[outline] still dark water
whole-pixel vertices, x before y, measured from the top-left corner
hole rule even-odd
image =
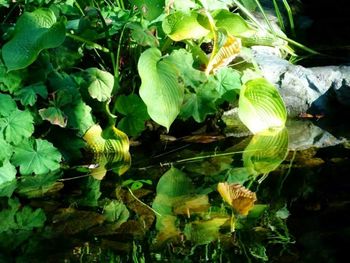
[[[108,163],[109,158],[99,166],[81,166],[67,167],[54,174],[39,176],[19,182],[12,197],[0,197],[0,262],[342,262],[342,256],[347,256],[350,240],[350,152],[349,143],[310,125],[302,124],[302,128],[291,128],[276,134],[227,138],[202,136],[188,137],[156,144],[152,143],[131,147],[132,165],[121,177],[118,172],[126,170],[128,163]],[[220,196],[218,189],[220,182],[222,187]]]

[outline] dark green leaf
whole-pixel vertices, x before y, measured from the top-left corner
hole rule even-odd
[[[60,45],[65,40],[65,27],[63,22],[57,22],[56,17],[52,10],[48,9],[38,9],[30,13],[26,11],[17,21],[13,38],[2,47],[2,56],[5,64],[9,71],[25,68],[35,61],[39,53],[44,49],[56,47]]]
[[[23,175],[28,175],[33,173],[38,174],[43,174],[57,169],[60,167],[61,155],[57,149],[49,142],[44,140],[38,139],[33,140],[24,140],[21,144],[16,146],[14,149],[15,152],[11,160],[13,164],[20,167],[20,173]]]
[[[3,116],[9,116],[11,112],[18,108],[17,107],[16,103],[12,98],[10,95],[4,94],[0,94],[0,117]]]
[[[0,62],[0,89],[1,91],[10,92],[11,94],[20,89],[22,86],[23,72],[19,71],[7,72],[6,66],[2,64],[1,59]]]
[[[32,134],[34,130],[33,122],[34,122],[32,115],[27,111],[21,111],[16,109],[8,116],[0,119],[0,129],[4,134],[5,140],[11,143],[17,144],[21,142],[25,138],[29,138]]]
[[[26,106],[28,105],[32,106],[36,103],[37,99],[37,95],[39,95],[43,98],[46,99],[48,94],[46,87],[43,83],[38,83],[28,86],[25,87],[15,92],[15,96],[21,101],[22,105]]]

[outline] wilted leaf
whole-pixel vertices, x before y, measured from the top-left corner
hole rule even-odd
[[[48,107],[50,108],[41,109],[39,110],[39,114],[43,120],[46,120],[50,122],[51,124],[56,125],[57,125],[63,128],[66,127],[67,123],[67,119],[63,112],[59,109],[55,107]]]
[[[180,110],[180,107],[182,103],[184,94],[184,86],[178,81],[179,72],[175,65],[174,65],[166,58],[161,60],[161,51],[155,48],[150,48],[141,54],[138,64],[138,69],[141,79],[140,96],[147,106],[148,113],[153,120],[159,124],[165,127],[169,130],[170,126],[177,116]]]
[[[179,215],[186,215],[189,217],[193,214],[198,213],[202,213],[208,210],[210,206],[208,196],[206,195],[197,195],[193,196],[186,196],[175,201],[173,205],[174,207],[174,214]]]
[[[16,109],[7,116],[3,118],[0,118],[0,130],[3,132],[5,140],[8,142],[16,144],[20,143],[24,138],[29,138],[34,131],[33,118],[29,111],[21,111]]]
[[[247,189],[243,186],[238,184],[229,184],[227,182],[223,183],[219,183],[217,189],[220,194],[224,200],[225,201],[238,213],[246,216],[253,207],[254,203],[257,199],[255,193]]]
[[[44,49],[57,47],[65,40],[65,27],[63,22],[58,22],[54,13],[51,9],[40,8],[30,13],[26,12],[19,18],[16,24],[14,34],[12,39],[2,47],[2,56],[5,64],[9,71],[24,68],[28,66],[35,61],[39,53]]]
[[[16,146],[14,149],[15,152],[11,160],[13,164],[20,167],[20,173],[23,175],[28,175],[33,173],[38,174],[48,173],[49,172],[57,169],[60,167],[61,155],[57,149],[49,142],[45,140],[39,139],[33,140],[24,140],[21,144]]]

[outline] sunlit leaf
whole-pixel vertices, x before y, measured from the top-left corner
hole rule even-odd
[[[145,121],[149,119],[149,116],[147,112],[147,108],[143,101],[140,98],[140,97],[134,94],[132,94],[127,96],[123,95],[119,96],[118,97],[115,104],[115,109],[121,114],[125,115],[118,124],[118,128],[123,131],[127,134],[131,136],[136,136],[140,134],[145,128]]]
[[[133,22],[135,23],[128,23],[126,26],[131,29],[131,35],[132,39],[138,43],[139,45],[144,46],[156,47],[159,45],[159,41],[158,40],[149,29],[145,28],[144,29],[140,23]]]
[[[281,130],[273,132],[262,132],[254,135],[250,142],[243,152],[243,157],[244,166],[249,169],[255,171],[256,174],[266,174],[276,169],[282,162],[285,159],[288,152],[288,132],[286,128]]]
[[[7,160],[0,166],[0,196],[6,196],[10,197],[15,189],[16,185],[16,176],[17,172],[15,167]]]
[[[16,103],[12,98],[10,95],[4,94],[0,94],[0,117],[3,116],[9,116],[13,111],[17,109],[17,107]]]
[[[206,36],[210,31],[206,28],[201,25],[198,21],[198,17],[201,16],[198,12],[192,11],[194,12],[188,13],[178,11],[167,16],[163,21],[162,27],[164,31],[171,39],[175,41],[179,41],[187,39],[197,39]]]
[[[114,79],[113,75],[108,72],[100,70],[101,69],[95,68],[90,68],[85,71],[88,73],[89,82],[88,91],[91,97],[101,102],[106,101],[110,99],[114,84]]]
[[[67,118],[61,110],[55,107],[48,107],[50,108],[41,109],[39,110],[39,114],[43,120],[46,120],[50,122],[51,124],[56,125],[57,125],[63,128],[66,127],[67,123]]]
[[[192,214],[197,213],[202,213],[208,210],[210,206],[208,196],[206,195],[197,195],[193,196],[186,196],[177,200],[173,203],[174,209],[174,214],[179,215],[187,215],[189,218]]]
[[[9,71],[24,68],[28,66],[35,61],[39,53],[44,49],[57,47],[65,40],[65,27],[63,22],[58,22],[54,13],[51,9],[43,9],[37,9],[32,12],[25,12],[18,20],[16,24],[14,34],[12,39],[2,47],[2,56],[5,64]]]
[[[241,86],[240,75],[237,71],[232,69],[232,68],[225,67],[220,69],[216,72],[215,76],[211,76],[209,77],[213,77],[217,80],[217,84],[216,89],[220,95],[222,99],[231,102],[233,102],[236,98],[240,91]]]
[[[140,96],[147,106],[148,113],[153,120],[159,124],[165,127],[169,130],[170,126],[177,116],[179,112],[183,100],[184,92],[183,84],[179,82],[178,78],[179,74],[178,69],[167,59],[161,59],[161,51],[155,48],[150,48],[141,54],[138,64],[138,69],[141,79]]]
[[[241,47],[241,43],[240,39],[235,37],[231,35],[228,35],[225,42],[214,55],[210,59],[208,64],[206,70],[205,69],[206,74],[210,74],[212,72],[216,73],[215,72],[219,69],[226,66],[240,53]]]
[[[224,200],[226,202],[238,213],[246,216],[253,207],[254,203],[257,199],[256,194],[243,186],[238,184],[229,184],[226,182],[224,183],[219,183],[217,189],[220,194]]]
[[[20,143],[24,138],[29,138],[34,131],[33,121],[34,122],[32,115],[29,111],[21,111],[17,109],[11,112],[8,116],[0,119],[0,129],[3,133],[6,141],[16,144]]]
[[[13,164],[20,167],[20,173],[23,175],[28,175],[33,173],[37,174],[41,174],[56,170],[60,167],[61,155],[57,149],[49,142],[45,140],[39,139],[33,140],[25,140],[19,145],[14,148],[14,154],[11,160]]]
[[[38,94],[39,95],[45,99],[47,98],[48,94],[46,87],[43,83],[38,83],[25,87],[15,92],[15,96],[21,101],[22,105],[26,106],[28,105],[32,106],[36,103]]]
[[[132,0],[132,3],[136,5],[140,11],[147,20],[151,21],[161,15],[164,9],[165,4],[165,0]]]
[[[287,112],[283,101],[276,87],[263,78],[251,80],[244,84],[240,92],[239,107],[239,117],[241,120],[248,128],[254,134],[270,128],[284,128],[287,117]]]

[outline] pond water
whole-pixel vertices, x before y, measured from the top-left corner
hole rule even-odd
[[[156,144],[151,142],[131,147],[132,166],[126,161],[110,162],[113,158],[105,158],[103,163],[67,167],[56,173],[35,177],[19,182],[13,196],[0,198],[0,262],[265,262],[340,262],[341,256],[346,255],[350,242],[350,165],[349,158],[350,149],[347,140],[337,138],[308,122],[303,121],[277,133],[240,137],[205,136],[201,135],[166,141]]]

